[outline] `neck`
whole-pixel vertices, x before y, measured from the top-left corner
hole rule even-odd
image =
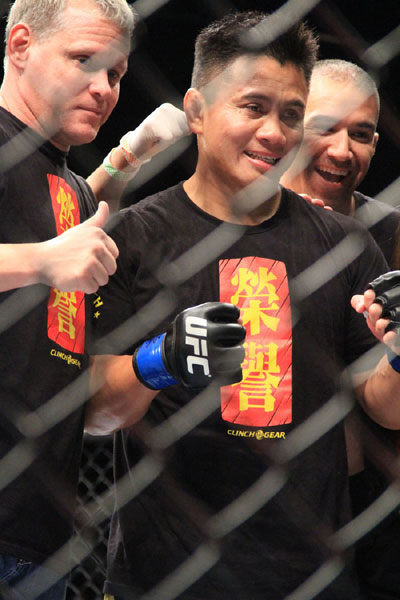
[[[0,92],[0,106],[8,111],[9,112],[13,112],[11,111],[6,99],[2,93],[1,94],[1,89]]]
[[[355,210],[356,209],[355,202],[354,193],[349,196],[343,197],[338,200],[325,200],[325,204],[330,207],[337,212],[339,212],[347,216],[354,216]]]
[[[194,203],[205,212],[223,221],[235,224],[252,226],[257,225],[271,218],[278,210],[281,198],[281,191],[279,186],[272,189],[269,181],[261,178],[257,180],[247,188],[236,192],[228,191],[210,181],[205,181],[196,173],[184,183],[185,192]],[[266,196],[269,200],[263,200]]]
[[[330,207],[335,211],[348,216],[353,216],[355,212],[355,199],[353,193],[343,192],[339,198],[332,199],[321,196],[317,199],[324,201],[325,205]],[[313,198],[317,196],[307,190],[307,185],[301,177],[292,177],[290,170],[285,173],[281,179],[282,185],[298,194],[308,194]]]
[[[8,79],[5,79],[0,89],[0,106],[4,108],[40,136],[45,139],[52,141],[51,136],[49,133],[52,129],[50,118],[46,119],[46,115],[41,115],[42,121],[47,123],[50,130],[46,130],[41,124],[39,120],[31,109],[29,103],[24,102],[24,96],[21,92],[12,82],[10,83]],[[66,150],[55,143],[54,145],[62,150]]]
[[[351,197],[350,206],[350,210],[349,214],[350,216],[354,216],[356,209],[356,205],[355,201],[354,192]]]

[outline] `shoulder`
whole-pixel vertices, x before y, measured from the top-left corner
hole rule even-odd
[[[3,143],[18,132],[18,129],[22,130],[22,122],[21,127],[17,128],[17,122],[11,113],[0,107],[0,143]]]
[[[328,232],[333,236],[337,235],[342,236],[353,231],[367,232],[366,227],[362,222],[358,221],[353,218],[332,210],[328,210],[319,206],[314,205],[307,201],[302,197],[290,190],[283,188],[284,198],[287,203],[289,214],[294,215],[299,218],[312,229],[315,229],[325,233]]]
[[[400,220],[400,207],[391,205],[378,199],[374,199],[360,192],[356,191],[354,195],[356,203],[356,209],[355,218],[366,225],[369,228],[383,219],[389,220],[397,224]]]
[[[288,191],[289,210],[294,212],[301,217],[294,220],[294,231],[301,227],[303,235],[308,241],[308,248],[318,248],[320,252],[331,252],[332,259],[344,265],[356,264],[363,265],[370,264],[374,266],[373,272],[379,274],[387,270],[382,252],[365,225],[352,217],[344,215],[335,211],[328,210],[311,204],[292,192]],[[304,235],[304,231],[308,234]]]
[[[73,187],[77,193],[78,197],[78,201],[82,212],[82,220],[86,219],[95,213],[97,209],[98,204],[94,194],[91,188],[85,179],[81,176],[68,169],[68,171]]]
[[[147,197],[127,207],[112,215],[107,226],[107,229],[113,237],[121,237],[125,239],[128,237],[139,236],[143,244],[146,239],[154,237],[159,235],[160,228],[170,226],[172,227],[174,222],[180,218],[181,214],[182,194],[184,194],[182,183],[173,186]]]
[[[181,202],[184,195],[183,184],[181,181],[180,183],[155,193],[120,211],[122,215],[137,214],[145,214],[145,213],[162,209],[167,206]]]
[[[32,146],[32,150],[40,146],[43,142],[43,138],[36,133],[36,132],[15,116],[4,108],[0,107],[0,145],[2,145],[8,141],[12,140],[17,154],[22,151],[23,154],[26,154],[26,147]],[[6,158],[9,158],[8,153]]]
[[[148,221],[163,220],[172,220],[177,217],[177,207],[181,208],[184,194],[182,182],[171,187],[151,195],[121,210],[116,218],[118,223],[122,223],[128,226],[134,223],[144,223]]]

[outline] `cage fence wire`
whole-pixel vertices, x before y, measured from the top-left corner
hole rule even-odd
[[[395,109],[397,80],[393,79],[394,66],[400,55],[399,26],[393,22],[385,22],[383,30],[369,42],[358,29],[357,13],[345,13],[344,3],[313,0],[289,0],[285,2],[231,2],[227,0],[197,0],[193,11],[184,0],[137,0],[133,5],[140,17],[127,76],[124,81],[120,104],[93,144],[71,152],[71,168],[84,175],[89,174],[126,130],[131,129],[157,105],[168,100],[181,108],[183,92],[189,86],[194,37],[203,26],[231,10],[257,9],[274,11],[274,32],[283,30],[296,20],[306,18],[318,31],[327,58],[343,57],[359,64],[374,76],[381,94],[380,132],[386,137],[391,153],[399,155],[400,137],[400,121]],[[208,514],[193,497],[192,502],[171,484],[171,491],[182,514],[189,513],[197,519],[205,533],[205,541],[190,558],[154,589],[142,596],[142,600],[173,600],[219,560],[223,539],[275,497],[288,481],[288,467],[292,459],[312,445],[314,441],[342,421],[351,411],[354,401],[351,391],[344,383],[341,390],[307,421],[293,430],[282,444],[271,446],[269,459],[272,466],[231,504],[215,514]],[[101,598],[106,566],[106,548],[110,518],[114,505],[113,462],[113,442],[111,436],[99,437],[85,435],[80,474],[74,536],[69,546],[59,551],[70,579],[67,594],[68,600],[89,600]],[[369,432],[369,459],[383,471],[391,483],[382,495],[364,512],[339,531],[323,534],[316,519],[293,490],[291,503],[301,515],[302,527],[312,530],[329,552],[330,559],[286,600],[312,600],[343,570],[345,551],[400,504],[400,466],[377,437]],[[110,336],[110,343],[121,353],[142,337],[174,309],[174,289],[213,260],[236,240],[237,230],[227,225],[223,226],[157,275],[163,286],[151,303]],[[148,452],[126,478],[118,481],[118,503],[126,503],[155,480],[164,470],[166,453],[189,431],[215,411],[215,396],[212,385],[167,421],[150,431],[144,423],[138,430]],[[13,418],[23,438],[0,463],[0,491],[29,465],[35,456],[35,437],[62,420],[67,413],[86,400],[86,374],[67,391],[74,396],[75,404],[65,406],[60,395],[53,398],[35,414],[21,409]],[[157,190],[188,176],[195,156],[194,147],[184,140],[151,161],[128,188],[123,204],[127,206],[148,194],[152,185]],[[354,232],[291,283],[296,302],[300,303],[352,261],[363,250],[363,237]],[[162,38],[156,46],[151,40],[153,21],[160,14],[160,19],[190,31],[178,52],[183,63],[169,70],[157,53],[162,54]],[[35,289],[33,294],[15,292],[1,307],[0,329],[9,326],[44,297],[45,290]],[[400,181],[397,177],[398,163],[395,159],[395,168],[386,171],[375,196],[392,207],[399,204]],[[3,170],[12,169],[14,157],[30,152],[32,141],[22,136],[9,147],[0,149],[0,161]],[[271,182],[255,183],[236,199],[239,212],[245,199],[255,206],[274,190]],[[163,34],[166,40],[174,33],[165,25]],[[8,3],[0,4],[0,14],[6,14]],[[275,174],[277,179],[286,166],[283,162]],[[184,71],[184,78],[178,78],[177,71]],[[373,161],[370,172],[379,169]]]

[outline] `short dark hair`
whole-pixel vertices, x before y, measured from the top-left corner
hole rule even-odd
[[[287,29],[273,40],[269,39],[263,44],[262,39],[270,36],[274,15],[257,11],[243,11],[229,14],[205,27],[197,36],[195,44],[194,66],[192,76],[192,87],[200,88],[221,72],[237,58],[243,55],[264,55],[275,59],[281,64],[292,63],[303,71],[308,86],[312,70],[317,57],[318,43],[317,37],[305,22],[298,22]],[[258,24],[257,39],[256,43],[246,38],[246,34]]]

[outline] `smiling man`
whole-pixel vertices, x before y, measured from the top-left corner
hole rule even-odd
[[[199,159],[195,174],[183,185],[187,195],[201,208],[222,220],[235,221],[235,206],[232,202],[233,197],[260,176],[265,175],[296,147],[302,139],[304,110],[307,96],[307,84],[303,71],[296,65],[289,63],[280,64],[277,60],[269,56],[263,56],[255,60],[245,54],[232,63],[219,81],[218,101],[206,106],[200,83],[194,78],[196,86],[188,90],[184,104],[193,132],[198,135]],[[242,224],[256,225],[274,214],[280,204],[281,192],[278,186],[272,197],[253,211],[247,212],[240,219]]]
[[[125,135],[129,149],[136,152],[135,165],[127,163],[121,145],[112,151],[113,166],[108,157],[91,178],[92,190],[86,181],[67,167],[69,147],[92,142],[118,101],[121,80],[127,69],[135,15],[126,0],[14,0],[7,19],[5,72],[0,92],[0,301],[2,311],[0,381],[0,463],[3,474],[0,496],[0,598],[64,600],[70,563],[66,547],[72,532],[85,414],[85,402],[89,393],[88,326],[91,302],[84,294],[95,292],[116,269],[117,245],[104,231],[109,212],[106,202],[98,204],[93,191],[116,204],[124,187],[145,161],[189,131],[185,116],[172,105],[162,105],[135,130]],[[128,363],[129,397],[133,397],[137,385],[141,390],[141,399],[155,396],[135,378],[130,357],[116,357],[117,364]],[[222,310],[224,322],[238,319],[238,310],[220,307],[215,318],[220,319]],[[234,369],[239,377],[243,349],[239,347]],[[238,337],[244,337],[243,327],[237,324]],[[212,374],[219,370],[209,358]],[[228,348],[224,354],[230,356],[234,349]],[[121,367],[117,381],[121,385]],[[25,425],[31,420],[35,427]]]
[[[305,134],[302,146],[293,164],[281,179],[282,183],[299,194],[304,193],[323,200],[326,205],[344,214],[349,215],[366,224],[391,267],[395,262],[394,251],[400,212],[357,191],[369,168],[378,140],[377,126],[379,114],[379,95],[375,83],[369,75],[357,65],[340,59],[329,59],[317,62],[312,74],[305,116]],[[356,563],[362,590],[367,600],[379,600],[383,597],[397,599],[400,587],[400,521],[397,509],[388,518],[360,541],[356,547]],[[374,424],[362,412],[358,411],[356,420],[346,420],[346,434],[353,515],[357,515],[367,508],[385,491],[390,481],[375,465],[364,456],[363,439],[366,435],[373,436],[394,456],[397,435]],[[357,420],[361,418],[362,428]]]
[[[320,570],[332,557],[332,537],[350,519],[344,423],[335,421],[330,429],[316,424],[314,439],[282,469],[280,482],[268,470],[275,457],[287,456],[291,435],[321,410],[331,412],[330,400],[339,390],[343,370],[382,338],[382,321],[374,311],[373,336],[360,312],[378,309],[373,297],[354,296],[357,312],[349,305],[353,295],[364,292],[369,282],[387,269],[384,259],[365,229],[346,216],[317,208],[278,184],[303,136],[303,120],[309,81],[317,50],[316,38],[307,26],[299,22],[274,40],[275,17],[252,11],[228,15],[204,28],[196,40],[192,86],[185,95],[184,108],[191,131],[197,136],[198,158],[195,171],[188,180],[139,202],[116,216],[110,233],[120,249],[118,271],[101,292],[96,322],[100,338],[135,315],[140,320],[165,283],[169,303],[151,314],[158,322],[142,335],[155,340],[168,326],[170,315],[197,303],[227,301],[239,307],[246,334],[242,381],[217,389],[213,386],[197,399],[197,391],[172,381],[154,385],[147,379],[161,348],[140,362],[134,358],[135,373],[145,387],[158,389],[138,427],[132,418],[127,426],[126,415],[141,403],[141,394],[121,394],[117,405],[106,401],[114,383],[123,377],[122,370],[101,369],[107,384],[93,398],[88,410],[87,427],[93,433],[106,433],[121,427],[115,438],[115,475],[124,485],[116,488],[116,509],[112,521],[108,555],[107,598],[128,599],[144,594],[149,597],[179,596],[179,600],[244,600],[279,600],[293,594],[314,575],[318,600],[361,599],[350,555],[334,557],[339,570],[321,584]],[[359,400],[372,417],[391,427],[400,426],[400,375],[384,356],[375,372],[355,383]],[[175,442],[164,457],[162,472],[144,486],[134,476],[144,465],[139,463],[149,447],[160,449],[158,433],[171,431]],[[214,336],[215,322],[201,332],[193,327],[186,333],[193,349],[189,358],[205,371],[212,348],[203,337]],[[314,272],[322,257],[319,284],[310,295],[299,284],[305,273]],[[361,241],[359,254],[348,261],[341,244],[350,232]],[[113,351],[112,343],[103,346],[104,353]],[[184,424],[182,434],[176,420]]]
[[[20,17],[27,19],[27,11],[23,3],[15,3],[11,12],[6,34],[8,42],[5,77],[1,89],[2,106],[11,108],[14,114],[44,138],[48,139],[61,150],[68,151],[70,146],[91,142],[96,136],[100,127],[107,119],[116,105],[119,95],[119,83],[127,69],[127,62],[130,49],[130,38],[123,34],[118,21],[111,20],[98,4],[93,1],[75,2],[70,0],[66,5],[46,6],[51,25],[46,27],[38,22],[39,17],[35,14],[34,21],[20,22]],[[120,1],[114,8],[115,15],[127,22],[124,6]],[[60,6],[65,6],[61,28],[59,20]],[[15,80],[15,71],[24,76]],[[44,63],[44,57],[52,58]]]
[[[84,406],[72,408],[77,392],[66,391],[78,381],[90,361],[85,346],[90,302],[85,307],[85,293],[97,290],[116,269],[117,247],[103,230],[109,213],[106,204],[99,205],[86,182],[67,168],[67,155],[70,145],[91,143],[117,103],[120,81],[126,70],[134,21],[133,12],[125,0],[16,0],[10,8],[7,22],[5,71],[0,93],[0,302],[2,310],[0,385],[0,454],[2,467],[7,474],[0,491],[0,597],[15,597],[10,589],[17,585],[27,586],[16,597],[61,600],[66,596],[66,564],[64,559],[47,568],[43,564],[66,544],[72,532],[74,506],[83,434]],[[70,407],[61,423],[40,427],[41,435],[31,439],[30,460],[11,459],[26,443],[26,436],[32,436],[32,430],[20,428],[18,420],[41,411],[47,416],[46,403],[55,397],[60,407]],[[16,318],[10,320],[10,309],[21,306]]]
[[[353,193],[367,173],[378,139],[376,130],[379,113],[379,97],[373,80],[357,66],[337,60],[318,61],[313,71],[305,119],[305,138],[303,149],[307,150],[310,156],[308,164],[293,181],[293,186],[308,190],[315,198],[322,198],[333,208],[344,214],[354,214],[355,208]],[[290,170],[283,179],[284,182],[290,175]]]
[[[379,136],[376,130],[378,122],[380,101],[378,91],[375,83],[368,73],[355,64],[339,59],[330,59],[317,62],[312,75],[305,116],[305,134],[301,149],[292,165],[282,178],[282,184],[298,193],[305,193],[314,198],[322,199],[326,205],[343,214],[353,216],[368,226],[372,235],[383,252],[388,263],[392,265],[396,231],[400,216],[400,212],[357,191],[358,187],[366,175],[375,152]]]

